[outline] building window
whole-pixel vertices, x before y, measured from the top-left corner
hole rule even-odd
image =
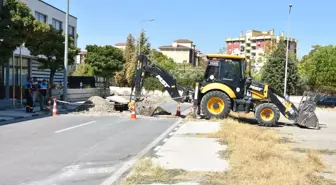
[[[35,14],[35,18],[40,21],[46,23],[47,23],[47,15],[40,13],[36,11]]]
[[[75,35],[76,31],[75,33],[75,27],[69,25],[69,26],[68,30],[69,28],[68,32],[69,36],[73,38],[73,43],[75,46],[75,42],[76,36],[75,38],[76,34]]]
[[[27,80],[27,78],[29,75],[29,59],[27,58],[22,58],[22,70],[20,73],[20,64],[21,66],[20,58],[16,56],[13,63],[12,58],[10,58],[9,80],[9,85],[13,85],[13,71],[14,73],[14,77],[15,81],[14,82],[16,86],[23,85],[24,85]],[[6,65],[4,65],[2,69],[3,70],[4,82],[3,84],[6,84],[6,80],[5,80],[7,75],[5,74],[7,73],[6,69]],[[22,85],[20,82],[20,76],[22,80]],[[14,71],[13,69],[14,67]]]
[[[53,27],[57,30],[62,30],[62,22],[58,20],[54,19],[52,19],[52,23]]]
[[[75,35],[75,27],[69,25],[69,29],[68,27],[69,31],[70,32],[68,32],[71,37],[72,35],[73,39]]]

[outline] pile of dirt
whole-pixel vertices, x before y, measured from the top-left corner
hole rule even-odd
[[[167,111],[160,106],[160,103],[154,99],[148,100],[150,99],[140,102],[136,102],[135,105],[136,113],[140,115],[146,116],[163,115],[171,115],[171,113]]]
[[[84,112],[101,113],[111,113],[116,112],[115,108],[113,103],[110,103],[106,100],[101,97],[97,96],[92,96],[83,104],[79,106],[75,109],[75,112]]]

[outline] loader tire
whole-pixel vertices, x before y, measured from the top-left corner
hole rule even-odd
[[[220,91],[212,91],[204,95],[201,101],[200,105],[202,113],[204,114],[206,118],[214,118],[219,119],[226,118],[229,114],[231,107],[231,101],[228,96],[224,93]]]
[[[255,112],[255,116],[259,124],[263,126],[269,127],[276,126],[278,121],[280,117],[280,112],[276,105],[272,103],[264,103],[259,105],[258,105]]]

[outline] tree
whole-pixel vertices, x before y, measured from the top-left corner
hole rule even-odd
[[[315,45],[308,55],[304,56],[301,61],[299,65],[300,73],[302,74],[303,78],[307,80],[308,85],[310,86],[312,90],[324,92],[336,92],[336,63],[335,65],[336,57],[336,46],[331,45],[323,46]]]
[[[76,72],[75,70],[73,74],[71,75],[73,76],[94,76],[93,69],[91,66],[85,63],[81,64],[80,63],[77,67]]]
[[[139,49],[139,43],[140,43],[141,53],[143,55],[149,55],[151,50],[151,45],[148,41],[149,39],[146,35],[144,30],[142,30],[140,34],[140,38],[138,38],[136,46],[136,51],[138,55]],[[140,42],[139,41],[140,39]]]
[[[120,49],[110,45],[103,46],[91,45],[87,45],[86,47],[87,53],[85,61],[88,64],[92,67],[94,75],[101,77],[103,77],[105,81],[105,88],[106,86],[108,81],[113,78],[114,75],[123,68],[124,60],[122,51]]]
[[[6,0],[5,6],[1,9],[0,16],[0,64],[6,62],[11,57],[14,50],[18,47],[25,43],[34,30],[34,25],[39,23],[35,19],[30,10],[25,3],[14,0]]]
[[[221,54],[226,54],[226,47],[222,47],[221,50],[220,48],[218,53]]]
[[[135,40],[131,33],[127,36],[125,49],[123,51],[123,55],[125,62],[121,71],[117,72],[115,76],[114,77],[115,82],[120,86],[125,87],[123,86],[127,86],[132,83],[131,82],[132,79],[127,75],[128,68],[134,63],[135,57]]]
[[[263,63],[262,58],[263,57],[260,57],[256,59],[253,59],[249,62],[251,62],[251,69],[247,69],[246,72],[247,76],[248,75],[252,74],[251,75],[252,78],[257,81],[261,81],[262,66],[260,69],[256,69],[256,66],[258,66],[262,64]]]
[[[128,52],[129,57],[133,59],[128,60],[130,61],[127,66],[126,75],[127,80],[129,85],[132,86],[134,82],[135,69],[136,69],[137,58],[139,50],[139,45],[140,43],[140,47],[141,55],[149,55],[150,53],[150,42],[149,44],[148,39],[146,36],[145,32],[142,30],[140,37],[137,42],[137,44],[133,44],[137,46],[136,47],[132,53],[133,50],[131,48]],[[129,43],[133,43],[133,40],[132,42]],[[132,55],[133,53],[133,57]]]
[[[65,51],[64,45],[65,37],[62,33],[62,30],[58,30],[54,29],[51,25],[48,25],[48,29],[44,30],[45,29],[39,29],[34,31],[31,35],[27,41],[26,46],[30,50],[31,55],[35,56],[39,56],[37,60],[40,64],[39,69],[49,69],[50,73],[49,80],[52,88],[54,84],[54,76],[57,71],[64,70],[64,49]],[[70,65],[74,64],[75,56],[79,53],[79,49],[74,46],[72,37],[69,37],[68,63]],[[48,94],[51,95],[51,90]]]
[[[169,71],[175,70],[176,66],[177,66],[173,59],[168,57],[161,52],[156,50],[157,49],[152,49],[150,53],[150,55],[151,59],[155,61],[158,64],[165,69]]]
[[[286,54],[286,43],[284,40],[280,40],[279,42],[266,59],[267,59],[262,71],[261,78],[262,81],[269,84],[271,86],[275,88],[281,92],[284,90],[285,68]],[[289,57],[288,63],[287,80],[287,90],[286,94],[295,94],[298,86],[299,77],[298,73],[297,64],[297,59],[292,57]]]

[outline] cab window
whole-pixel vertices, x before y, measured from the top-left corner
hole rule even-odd
[[[209,79],[212,74],[216,80],[217,78],[218,80],[219,74],[219,61],[215,60],[209,60],[208,62],[208,66],[207,66],[204,78],[207,79]]]
[[[241,75],[242,73],[240,64],[240,60],[224,59],[223,60],[220,64],[220,80],[233,81],[238,81],[240,80],[242,76]]]

